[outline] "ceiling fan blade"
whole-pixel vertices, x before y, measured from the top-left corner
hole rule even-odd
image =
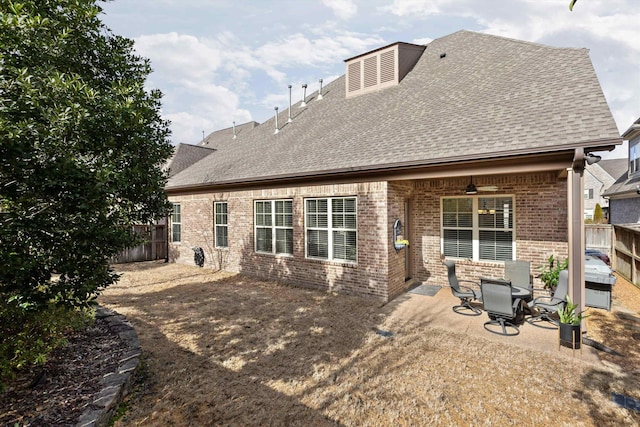
[[[478,185],[477,190],[482,191],[498,191],[498,187],[496,186],[479,186]]]

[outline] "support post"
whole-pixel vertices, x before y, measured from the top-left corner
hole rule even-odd
[[[575,152],[573,167],[568,170],[567,184],[568,200],[568,241],[569,263],[569,293],[574,303],[577,304],[577,310],[584,310],[585,291],[584,280],[585,278],[584,273],[585,261],[584,257],[585,244],[584,221],[584,180],[583,176],[584,166],[584,152],[582,148],[577,148]],[[582,325],[582,330],[585,330],[584,319]]]

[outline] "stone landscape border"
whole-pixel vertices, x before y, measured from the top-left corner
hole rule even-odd
[[[101,427],[107,425],[124,398],[130,392],[134,378],[134,374],[140,365],[141,355],[141,346],[136,331],[125,317],[112,310],[102,307],[97,307],[95,315],[96,319],[103,319],[107,322],[109,329],[118,335],[128,348],[120,361],[115,371],[104,376],[101,381],[102,388],[95,399],[89,404],[79,418],[76,427]]]

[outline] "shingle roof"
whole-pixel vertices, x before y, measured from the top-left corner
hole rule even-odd
[[[627,158],[623,158],[619,159],[604,159],[597,163],[600,167],[604,170],[615,180],[616,180],[628,170],[629,163]]]
[[[172,177],[200,160],[213,153],[216,150],[209,147],[205,147],[181,143],[175,148],[173,156],[166,162],[164,169],[169,169],[169,177]]]
[[[611,196],[628,194],[632,194],[635,196],[640,184],[640,175],[634,175],[629,177],[628,168],[603,194],[603,196]]]
[[[236,141],[233,137],[234,133],[234,127],[230,127],[228,128],[215,131],[206,136],[203,141],[200,142],[199,145],[211,148],[217,148]],[[241,136],[245,137],[247,132],[249,132],[260,124],[254,121],[252,121],[235,126],[235,131],[236,139]]]
[[[298,177],[320,175],[340,171],[374,170],[395,165],[432,165],[467,159],[479,159],[512,154],[555,151],[575,147],[609,145],[621,142],[618,131],[603,94],[586,49],[559,48],[466,31],[461,31],[430,42],[415,66],[397,86],[372,93],[345,99],[345,75],[325,86],[322,100],[316,100],[317,92],[307,97],[307,108],[292,107],[293,123],[286,124],[287,109],[279,114],[280,131],[275,135],[273,118],[227,144],[215,145],[217,152],[170,179],[167,188],[219,183],[236,183],[278,177]]]

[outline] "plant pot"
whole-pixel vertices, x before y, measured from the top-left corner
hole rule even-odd
[[[581,344],[581,325],[576,325],[564,323],[559,323],[559,333],[560,345],[570,348],[575,349],[579,349]]]

